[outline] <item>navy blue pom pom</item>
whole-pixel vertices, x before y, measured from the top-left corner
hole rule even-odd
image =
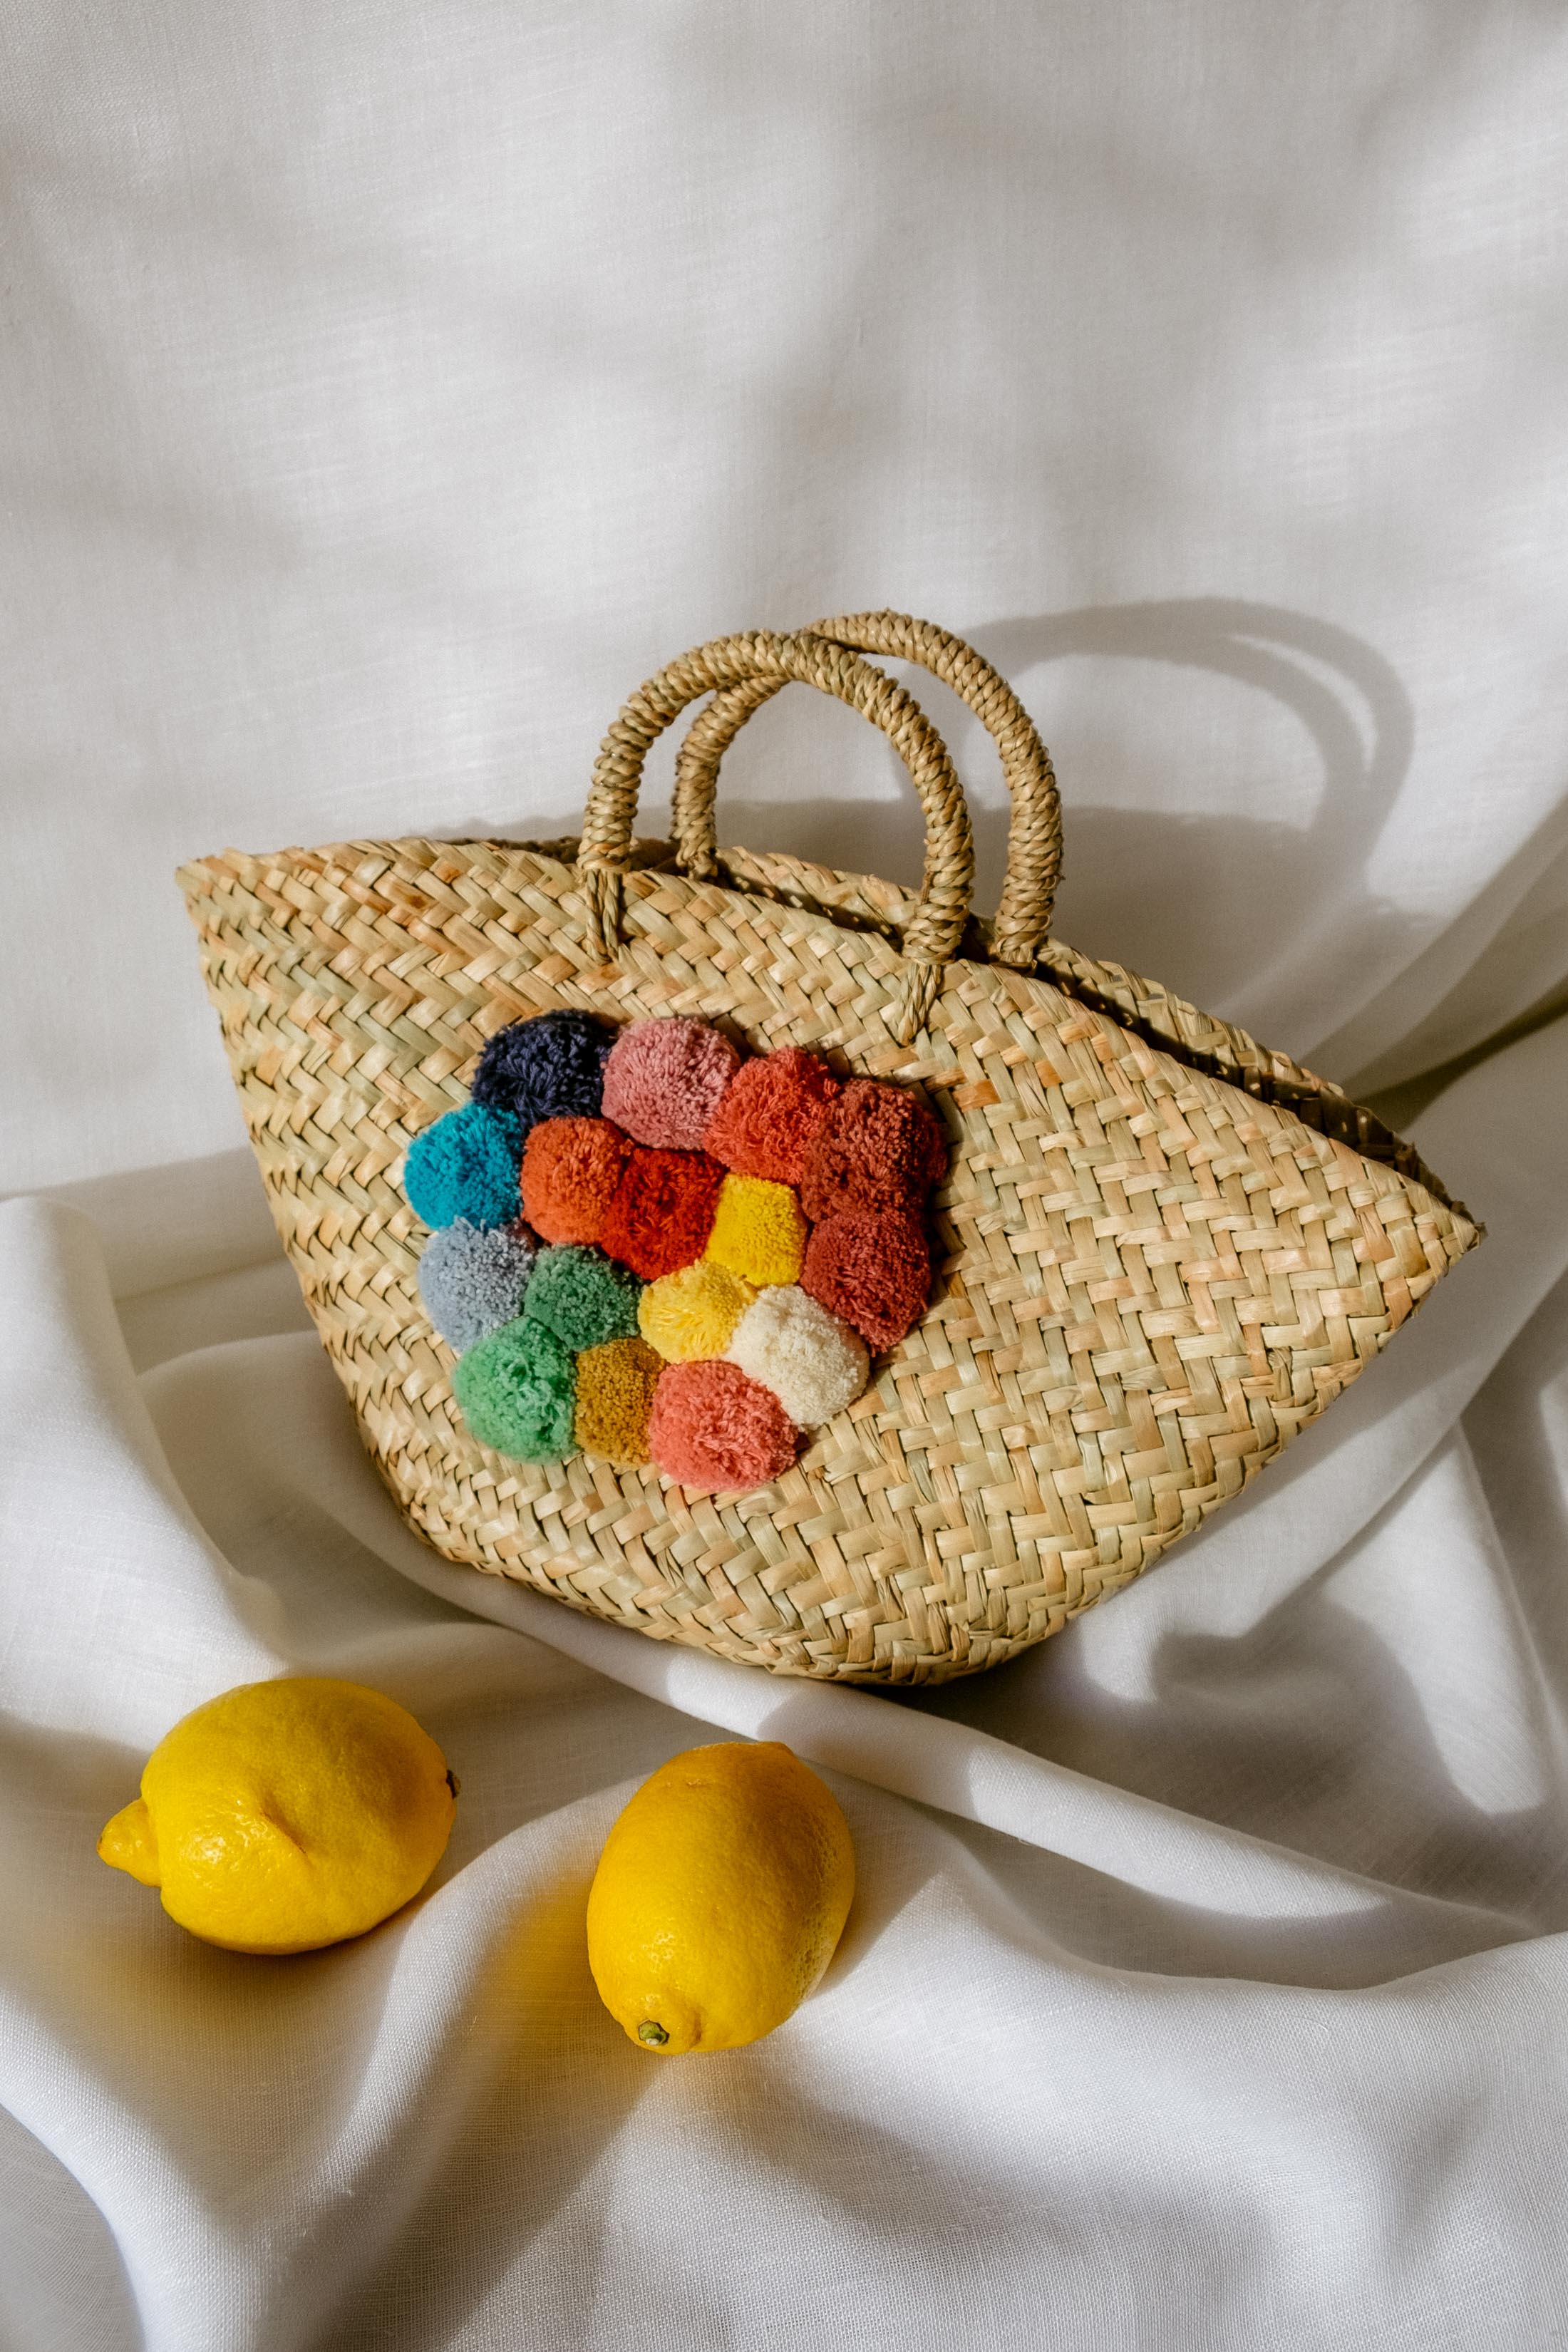
[[[603,1067],[616,1034],[581,1012],[566,1011],[543,1014],[502,1029],[489,1041],[481,1055],[472,1086],[473,1102],[504,1108],[518,1117],[524,1130],[547,1118],[579,1116],[597,1117],[601,1111]]]
[[[414,1209],[427,1225],[439,1229],[462,1219],[479,1227],[500,1226],[518,1219],[521,1208],[519,1185],[522,1137],[518,1119],[496,1107],[471,1103],[443,1116],[413,1140],[405,1161],[405,1190]]]

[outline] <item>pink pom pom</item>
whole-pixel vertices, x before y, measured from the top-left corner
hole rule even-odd
[[[644,1020],[622,1031],[604,1068],[603,1114],[639,1142],[658,1149],[697,1150],[702,1147],[704,1134],[741,1060],[735,1047],[715,1029],[694,1018]]]
[[[774,1394],[723,1359],[668,1364],[658,1379],[648,1429],[648,1447],[656,1465],[682,1485],[701,1492],[741,1492],[766,1484],[782,1475],[795,1459],[799,1435]]]

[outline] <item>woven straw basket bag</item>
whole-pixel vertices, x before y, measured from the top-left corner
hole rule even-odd
[[[631,696],[596,760],[581,840],[526,845],[406,840],[202,858],[180,874],[274,1217],[368,1449],[411,1527],[448,1560],[513,1579],[622,1625],[791,1675],[919,1685],[1005,1662],[1129,1581],[1232,1496],[1352,1381],[1480,1231],[1407,1146],[1332,1086],[1121,968],[1087,960],[1048,936],[1061,837],[1051,763],[1017,698],[969,646],[930,625],[885,612],[719,640],[684,656]],[[841,1076],[891,1080],[922,1093],[945,1129],[949,1167],[931,1202],[933,1282],[924,1315],[780,1477],[743,1495],[694,1493],[651,1466],[510,1460],[475,1441],[453,1401],[453,1356],[427,1322],[415,1275],[426,1235],[401,1185],[409,1144],[464,1100],[480,1047],[506,1025],[566,1008],[615,1023],[698,1014],[751,1054],[812,1048]],[[791,679],[835,695],[885,730],[903,757],[925,813],[928,856],[921,891],[715,844],[712,799],[721,755],[746,718]],[[924,664],[979,714],[998,746],[1013,806],[1005,884],[994,926],[973,919],[970,820],[947,751],[915,702],[862,654]],[[674,845],[634,842],[633,817],[645,752],[689,704],[710,693],[678,756]]]

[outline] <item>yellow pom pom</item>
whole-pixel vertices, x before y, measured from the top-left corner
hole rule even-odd
[[[756,1295],[752,1286],[721,1265],[701,1260],[648,1284],[639,1300],[638,1319],[642,1336],[666,1360],[675,1362],[703,1360],[723,1356],[739,1320]]]
[[[805,1221],[792,1186],[730,1172],[723,1180],[706,1253],[708,1260],[729,1270],[757,1288],[796,1283],[801,1271],[806,1235]]]

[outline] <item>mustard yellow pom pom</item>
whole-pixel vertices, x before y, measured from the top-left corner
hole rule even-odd
[[[795,1283],[799,1279],[806,1237],[806,1224],[794,1189],[788,1185],[729,1172],[723,1181],[705,1255],[710,1262],[724,1267],[757,1288]]]
[[[738,1322],[756,1295],[752,1286],[723,1266],[703,1259],[653,1282],[643,1291],[637,1312],[642,1337],[667,1360],[674,1362],[718,1358],[724,1354]]]
[[[577,1357],[574,1434],[578,1448],[619,1468],[634,1468],[648,1461],[647,1429],[654,1391],[663,1363],[658,1353],[638,1338],[622,1338],[584,1350]]]

